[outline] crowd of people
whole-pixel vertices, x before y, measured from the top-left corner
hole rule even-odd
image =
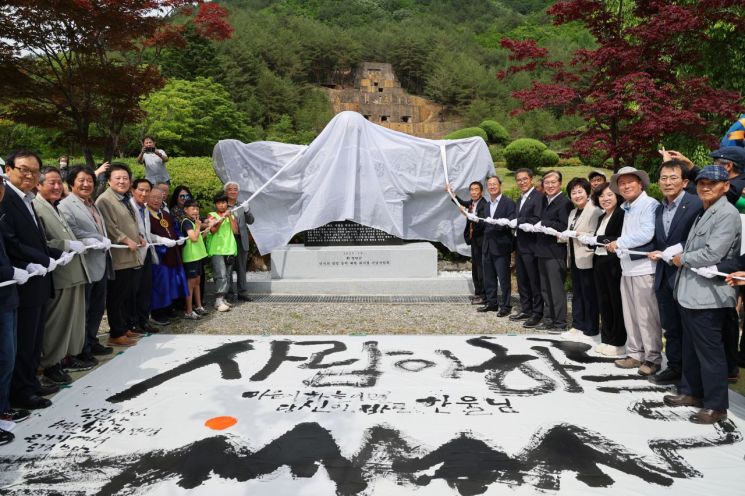
[[[144,334],[156,333],[176,317],[195,320],[208,313],[204,305],[204,268],[210,262],[218,296],[214,307],[217,312],[229,311],[234,301],[252,301],[247,291],[246,264],[249,247],[248,225],[254,220],[246,204],[238,204],[239,185],[230,181],[214,197],[214,210],[201,219],[200,206],[186,185],[177,186],[171,194],[170,179],[164,166],[167,156],[147,137],[138,160],[145,164],[146,177],[134,179],[130,168],[124,163],[104,163],[98,170],[82,165],[69,167],[66,156],[60,167],[44,166],[40,157],[32,151],[14,151],[4,160],[0,183],[0,385],[0,446],[14,440],[8,424],[25,420],[32,410],[51,406],[48,397],[73,380],[68,372],[89,370],[99,363],[97,357],[113,354],[114,347],[133,347]],[[104,345],[98,338],[104,312],[108,319],[109,337]]]
[[[709,154],[713,163],[700,169],[679,152],[665,150],[659,172],[660,202],[645,193],[651,183],[647,172],[624,166],[609,179],[600,171],[592,171],[587,178],[573,178],[564,189],[561,171],[550,170],[536,183],[532,169],[518,169],[514,176],[521,195],[516,202],[501,193],[502,180],[496,175],[486,179],[486,195],[481,182],[471,182],[468,201],[456,197],[447,185],[446,190],[467,218],[464,236],[472,251],[473,302],[479,312],[493,312],[525,327],[559,335],[562,339],[590,344],[595,353],[612,358],[617,367],[634,370],[655,384],[677,384],[678,394],[664,396],[666,406],[692,406],[701,408],[689,419],[696,423],[713,423],[727,418],[729,381],[737,381],[740,366],[745,366],[745,336],[739,340],[738,307],[742,301],[738,286],[745,286],[745,263],[739,211],[745,211],[745,148],[727,145]],[[514,253],[520,311],[511,312],[511,260]],[[568,324],[566,277],[571,281],[572,324]],[[667,366],[661,371],[664,334]]]

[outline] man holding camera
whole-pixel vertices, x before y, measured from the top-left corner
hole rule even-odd
[[[169,159],[164,150],[156,148],[154,139],[147,135],[143,140],[143,146],[140,153],[137,158],[138,163],[144,164],[145,168],[145,178],[152,184],[156,184],[162,182],[170,185],[170,177],[165,164]]]

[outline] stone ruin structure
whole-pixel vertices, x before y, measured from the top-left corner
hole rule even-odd
[[[385,127],[412,135],[425,138],[438,139],[462,126],[461,122],[444,120],[442,114],[442,106],[424,98],[406,93],[397,79],[390,63],[363,62],[357,69],[354,75],[354,88],[327,88],[335,114],[346,110],[358,112],[370,121]]]

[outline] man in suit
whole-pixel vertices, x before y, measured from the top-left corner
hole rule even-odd
[[[52,274],[54,286],[54,296],[47,306],[41,364],[46,378],[57,384],[70,384],[72,380],[67,371],[89,370],[97,363],[91,362],[83,362],[73,357],[81,353],[85,339],[85,285],[90,282],[84,258],[80,256],[85,250],[85,245],[75,237],[71,229],[57,209],[63,190],[62,178],[59,170],[53,167],[43,167],[39,182],[38,192],[33,204],[39,218],[43,224],[48,246],[69,252],[70,263],[58,266]]]
[[[649,185],[649,178],[646,172],[628,166],[622,168],[611,177],[610,187],[613,192],[621,195],[625,201],[621,206],[626,211],[621,235],[617,240],[606,245],[606,250],[619,256],[622,270],[621,291],[624,320],[627,332],[627,357],[614,361],[617,367],[627,369],[637,368],[639,374],[647,377],[658,371],[661,363],[662,333],[658,307],[654,290],[656,263],[645,256],[626,254],[624,250],[647,252],[652,251],[655,232],[655,214],[659,205],[658,201],[648,196],[644,191]]]
[[[237,274],[237,299],[248,302],[253,301],[248,292],[248,288],[246,276],[247,268],[247,262],[249,250],[249,235],[248,226],[254,222],[254,216],[247,207],[241,207],[234,212],[239,231],[235,236],[236,242],[238,247],[237,256],[237,264],[232,265]],[[227,182],[224,186],[224,191],[228,198],[228,209],[235,208],[238,203],[238,196],[240,192],[238,184],[234,182]],[[232,294],[232,282],[230,282],[229,294]],[[232,281],[232,272],[228,276],[230,281]]]
[[[85,286],[85,341],[79,358],[84,361],[92,362],[95,356],[107,355],[113,353],[113,348],[101,345],[97,337],[101,321],[105,310],[106,290],[109,275],[113,276],[110,255],[106,248],[111,246],[102,214],[93,202],[93,195],[96,183],[96,173],[89,167],[76,166],[69,170],[67,180],[71,193],[59,203],[59,211],[70,227],[74,235],[87,245],[100,244],[103,249],[92,249],[87,251],[84,256],[91,282]]]
[[[512,200],[501,193],[501,179],[495,175],[487,179],[487,190],[489,195],[486,202],[482,204],[477,216],[484,219],[484,227],[482,245],[482,259],[486,300],[486,304],[476,310],[482,312],[496,311],[498,317],[509,315],[511,307],[510,298],[511,291],[510,272],[510,260],[514,240],[508,222],[513,219],[515,214],[515,204]],[[498,289],[501,289],[501,297],[498,298]]]
[[[544,322],[536,328],[552,334],[560,334],[566,330],[567,314],[567,305],[566,292],[564,286],[567,269],[567,250],[566,243],[561,242],[554,236],[538,232],[536,236],[535,255],[538,260],[542,298],[548,315],[544,314]],[[561,190],[563,175],[558,171],[552,170],[545,173],[542,180],[544,189],[540,219],[536,227],[552,228],[560,233],[567,230],[569,214],[573,207],[571,201]]]
[[[473,305],[483,305],[487,302],[484,290],[483,269],[482,247],[484,223],[467,219],[464,231],[464,240],[471,248],[472,279],[474,287],[474,294],[471,298]],[[463,214],[470,214],[477,215],[477,213],[486,201],[483,197],[483,188],[482,183],[478,181],[470,182],[469,189],[470,200],[463,200],[455,195],[455,198],[460,206]],[[449,185],[446,185],[446,191],[450,192]]]
[[[24,267],[33,272],[43,272],[56,269],[56,259],[62,255],[62,250],[48,247],[41,222],[37,216],[32,203],[35,196],[32,191],[37,185],[42,162],[38,155],[29,151],[16,151],[6,159],[5,172],[10,179],[7,183],[8,190],[0,204],[0,225],[7,253],[14,267]],[[18,287],[19,305],[17,319],[17,348],[10,393],[12,403],[21,408],[28,409],[47,408],[52,402],[42,396],[58,391],[56,386],[42,386],[36,375],[40,363],[44,330],[44,319],[48,302],[53,295],[53,286],[51,274],[31,278],[26,284]]]
[[[698,197],[686,192],[688,181],[684,176],[687,170],[685,162],[673,160],[662,163],[660,170],[659,184],[664,197],[662,204],[656,211],[655,224],[654,250],[647,256],[656,263],[654,286],[660,314],[660,322],[666,338],[665,352],[667,359],[667,368],[658,374],[650,376],[649,381],[659,384],[675,384],[680,380],[682,369],[682,321],[673,292],[678,269],[673,265],[670,253],[681,252],[691,226],[704,207]]]
[[[544,304],[541,293],[540,278],[537,259],[535,255],[536,243],[536,233],[517,228],[516,235],[516,267],[517,283],[521,309],[519,313],[510,316],[509,319],[514,321],[525,320],[522,327],[529,328],[537,327],[543,318]],[[521,195],[516,207],[516,220],[514,227],[527,224],[533,225],[540,221],[544,195],[536,190],[533,184],[533,170],[522,167],[515,172],[515,179]]]
[[[728,325],[727,317],[736,306],[737,298],[736,290],[719,277],[708,278],[692,270],[706,268],[739,254],[741,239],[741,224],[737,210],[727,200],[726,193],[730,186],[727,172],[722,166],[710,165],[703,168],[696,180],[697,192],[703,204],[704,212],[694,221],[687,238],[683,253],[673,257],[673,263],[680,269],[676,283],[675,294],[680,307],[683,325],[683,368],[679,394],[664,396],[664,403],[669,406],[696,406],[702,408],[689,418],[692,423],[711,424],[727,418],[728,399],[727,366],[723,341],[724,328]]]
[[[17,336],[16,331],[16,319],[19,300],[16,284],[0,287],[0,420],[13,423],[22,421],[29,417],[29,412],[10,409],[10,386],[15,360]],[[0,282],[14,281],[18,284],[23,284],[28,281],[29,273],[13,266],[6,252],[2,236],[0,236]],[[0,445],[8,444],[13,441],[14,436],[10,431],[0,428]],[[5,193],[4,179],[10,179],[4,173],[0,171],[0,203]]]
[[[109,238],[113,244],[126,244],[129,249],[117,249],[111,251],[114,279],[109,281],[107,289],[106,309],[110,331],[109,345],[122,346],[134,346],[140,334],[129,328],[128,317],[130,311],[129,304],[135,296],[137,277],[137,271],[141,269],[143,262],[138,250],[146,244],[140,234],[135,212],[130,202],[131,171],[127,165],[114,163],[107,172],[109,188],[98,197],[96,204],[103,216]]]

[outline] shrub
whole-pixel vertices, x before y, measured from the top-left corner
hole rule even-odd
[[[509,135],[506,129],[499,122],[492,120],[485,120],[478,126],[487,133],[488,143],[505,145],[509,140]]]
[[[522,138],[514,141],[505,148],[503,153],[509,170],[514,171],[520,168],[526,167],[535,169],[544,165],[555,157],[549,155],[544,156],[543,153],[547,150],[547,146],[538,140],[527,138]],[[558,162],[558,155],[554,154],[556,157],[556,162]]]
[[[479,127],[470,127],[457,130],[443,137],[443,139],[452,140],[456,139],[460,139],[472,137],[481,137],[484,141],[488,141],[487,133]]]
[[[504,160],[503,149],[500,145],[490,144],[488,147],[493,162],[499,162]]]
[[[541,167],[552,167],[559,163],[560,158],[557,153],[551,150],[547,149],[541,153]]]
[[[560,159],[556,167],[580,167],[585,166],[579,157],[571,157],[564,159]]]

